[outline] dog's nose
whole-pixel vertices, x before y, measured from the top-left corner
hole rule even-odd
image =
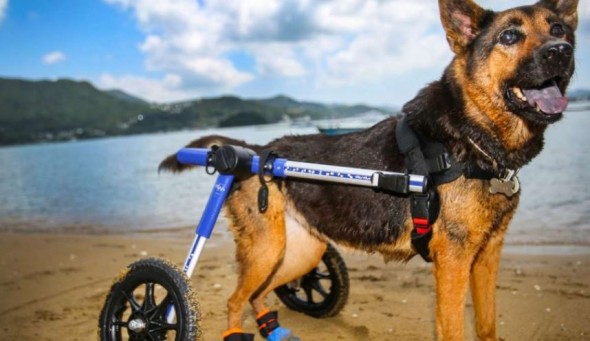
[[[573,48],[571,44],[563,42],[557,43],[549,43],[542,47],[538,55],[540,57],[540,61],[548,64],[564,66],[569,65],[573,55]]]

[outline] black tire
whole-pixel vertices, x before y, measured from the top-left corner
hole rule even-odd
[[[163,259],[155,258],[147,258],[132,263],[115,280],[107,296],[99,318],[99,335],[101,341],[140,340],[200,340],[200,311],[198,300],[191,287],[190,282],[185,273],[173,264]],[[173,323],[166,323],[166,312],[169,306],[173,307],[176,317]]]
[[[344,261],[340,254],[332,245],[328,244],[328,247],[322,258],[321,263],[314,269],[296,281],[275,288],[275,293],[278,297],[286,306],[292,310],[297,311],[316,318],[323,318],[337,315],[343,308],[348,300],[349,290],[349,279],[347,269]]]

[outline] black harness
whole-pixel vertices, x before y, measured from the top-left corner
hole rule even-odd
[[[426,193],[422,194],[413,193],[409,195],[412,220],[414,227],[411,234],[412,245],[425,261],[431,262],[429,245],[432,235],[432,226],[438,217],[440,209],[439,197],[436,188],[440,184],[453,181],[461,175],[461,170],[453,169],[453,165],[457,165],[442,144],[427,137],[414,132],[405,119],[401,118],[398,122],[396,128],[396,136],[398,147],[405,158],[405,162],[408,173],[418,174],[429,177],[431,185]]]
[[[454,181],[462,175],[470,179],[491,180],[491,193],[494,193],[494,182],[511,187],[506,192],[498,191],[508,196],[518,192],[518,181],[515,171],[504,168],[499,171],[485,170],[480,168],[473,162],[458,163],[440,142],[434,140],[429,137],[414,131],[405,119],[401,118],[397,123],[396,136],[398,146],[405,159],[407,172],[428,177],[430,186],[427,192],[423,194],[413,193],[409,194],[412,219],[414,227],[411,234],[412,245],[425,261],[431,262],[429,244],[432,237],[432,226],[438,217],[440,209],[439,197],[436,189],[440,185]],[[481,151],[485,156],[490,158],[485,152]]]

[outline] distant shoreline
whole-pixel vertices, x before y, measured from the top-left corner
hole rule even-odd
[[[94,237],[101,238],[121,238],[125,240],[159,240],[175,242],[179,242],[186,241],[187,247],[194,236],[195,227],[188,227],[166,228],[158,228],[132,231],[128,231],[123,230],[119,232],[113,230],[101,231],[97,228],[90,230],[79,229],[67,231],[61,230],[54,231],[44,230],[8,230],[0,228],[0,236],[3,235],[47,237],[69,237],[90,238]],[[509,234],[505,241],[503,254],[521,255],[590,255],[590,241],[582,240],[576,242],[554,241],[550,242],[522,241],[522,237],[514,241]],[[209,243],[217,246],[222,245],[233,244],[233,238],[231,233],[227,228],[227,223],[223,222],[214,231]],[[359,251],[354,252],[363,254],[365,252]]]
[[[124,132],[116,134],[106,134],[93,136],[85,135],[76,135],[74,130],[65,135],[64,139],[57,139],[33,141],[14,143],[3,143],[0,140],[0,148],[16,147],[23,146],[37,145],[61,143],[65,143],[96,140],[111,138],[136,136],[154,134],[159,134],[172,133],[184,131],[205,131],[214,129],[235,128],[245,127],[266,126],[270,127],[276,125],[284,124],[284,122],[280,121],[262,124],[258,124],[229,126],[209,126],[198,128],[188,128],[168,129],[138,132]],[[565,115],[569,113],[577,113],[586,111],[590,111],[590,101],[583,100],[585,101],[574,101],[570,103]],[[320,119],[316,121],[324,122],[327,120],[325,119]]]

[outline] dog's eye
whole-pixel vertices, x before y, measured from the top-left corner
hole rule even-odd
[[[561,37],[565,35],[565,31],[563,26],[562,25],[558,23],[554,23],[551,27],[550,30],[550,34],[555,37]]]
[[[515,29],[509,29],[502,32],[499,38],[499,42],[504,45],[512,45],[519,41],[521,37],[521,35],[519,31]]]

